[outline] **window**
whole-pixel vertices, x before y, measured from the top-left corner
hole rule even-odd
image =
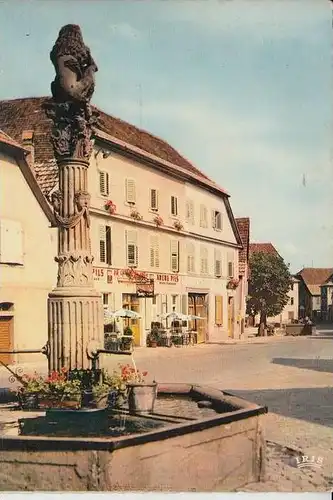
[[[175,295],[172,295],[172,306],[176,306],[177,302],[177,297],[179,296]]]
[[[127,257],[127,265],[130,267],[137,267],[138,265],[138,252],[137,237],[137,233],[138,232],[130,230],[126,231],[126,241]]]
[[[100,254],[100,262],[105,263],[109,265],[111,265],[112,261],[111,242],[111,226],[101,225],[100,228],[99,242]]]
[[[292,305],[293,307],[294,303],[294,299],[292,296],[290,299],[290,305]]]
[[[290,291],[293,291],[294,289],[294,284],[292,283],[290,287]]]
[[[228,256],[228,278],[234,278],[234,255],[231,253],[229,253]]]
[[[214,252],[214,272],[216,277],[221,277],[222,275],[222,266],[221,251],[217,249],[215,249]]]
[[[222,325],[223,323],[223,296],[219,295],[216,295],[215,298],[215,324],[218,325]]]
[[[158,210],[158,191],[155,189],[150,189],[150,209],[156,211]]]
[[[100,194],[104,196],[108,196],[109,194],[109,175],[108,173],[104,171],[100,171],[99,174],[99,178]]]
[[[173,196],[171,196],[171,215],[173,216],[177,216],[178,214],[178,201],[177,197]]]
[[[195,271],[195,248],[193,243],[188,243],[187,246],[187,272],[192,273],[196,272]]]
[[[204,228],[207,228],[208,226],[207,207],[205,205],[200,205],[200,226]]]
[[[212,212],[212,225],[213,229],[217,230],[221,230],[222,228],[222,216],[221,212],[214,210]]]
[[[158,236],[151,236],[150,241],[150,266],[153,268],[159,268],[160,264],[159,251],[159,245]]]
[[[178,272],[179,270],[179,241],[177,240],[171,240],[171,244],[170,242],[171,247],[170,251],[171,255],[171,270],[174,272]]]
[[[201,265],[200,270],[201,274],[208,274],[208,251],[206,247],[201,246],[200,251],[200,259]]]
[[[126,198],[126,202],[130,204],[135,204],[136,202],[136,190],[135,181],[132,179],[126,179],[125,184]]]
[[[0,222],[0,262],[6,264],[10,264],[23,265],[23,234],[22,227],[20,222],[6,219],[2,219]]]
[[[103,293],[103,305],[106,306],[109,304],[109,294],[107,293]]]
[[[186,205],[186,221],[193,225],[194,223],[194,206],[193,201],[189,200],[187,200]]]

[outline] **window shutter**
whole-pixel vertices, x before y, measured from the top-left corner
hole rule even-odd
[[[99,244],[100,256],[99,261],[105,263],[106,261],[106,226],[104,225],[100,225],[99,228]]]
[[[158,237],[156,236],[151,236],[150,245],[150,263],[151,267],[153,267],[158,268],[160,264],[159,251],[159,244]]]
[[[200,252],[201,268],[200,270],[201,274],[208,274],[208,252],[206,247],[201,247]]]
[[[189,243],[187,247],[187,268],[188,272],[195,272],[195,252],[194,245],[191,243]]]
[[[101,171],[99,172],[100,184],[100,194],[105,195],[109,195],[109,175],[107,172]]]
[[[105,234],[106,254],[106,263],[110,265],[112,264],[112,246],[111,231],[111,227],[109,226],[105,226]]]
[[[230,278],[234,278],[234,257],[232,253],[228,253],[228,277]]]
[[[187,221],[191,223],[192,225],[194,222],[194,208],[193,201],[189,200],[187,200],[186,205],[186,217]]]
[[[200,226],[206,228],[207,226],[207,209],[205,205],[201,205],[200,208]]]
[[[171,213],[173,216],[177,216],[178,214],[178,201],[177,197],[173,196],[171,196]]]
[[[217,295],[215,297],[215,324],[218,325],[222,325],[223,323],[223,296]]]
[[[158,191],[155,189],[150,189],[150,208],[153,210],[158,210]]]
[[[137,237],[137,233],[138,232],[130,230],[126,231],[126,237],[127,259],[127,265],[133,267],[137,266],[138,264],[138,254]]]
[[[215,274],[216,277],[221,277],[222,275],[222,267],[221,254],[220,250],[215,249],[214,252]]]
[[[126,202],[135,204],[134,203],[136,202],[136,188],[134,179],[126,179]]]
[[[222,227],[222,216],[221,212],[217,212],[216,215],[216,229],[220,229],[221,231]]]
[[[184,314],[188,314],[188,297],[185,293],[183,296],[182,294],[182,313]]]
[[[216,214],[215,210],[212,210],[211,214],[212,224],[212,228],[215,229],[216,227]]]
[[[23,256],[23,232],[22,227],[20,222],[6,219],[2,219],[0,222],[0,262],[5,263],[16,264],[23,265],[24,261]]]
[[[171,270],[174,272],[178,272],[179,270],[179,241],[177,240],[171,240]]]

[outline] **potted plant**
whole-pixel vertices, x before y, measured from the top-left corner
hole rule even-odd
[[[108,405],[111,389],[110,385],[109,385],[105,383],[100,383],[92,386],[92,391],[94,406],[101,409],[107,407]]]
[[[127,387],[122,377],[122,372],[115,370],[110,375],[106,370],[104,373],[104,383],[108,385],[109,389],[109,406],[116,407],[121,407],[127,400]]]
[[[231,289],[232,290],[236,289],[239,283],[239,280],[234,278],[233,278],[229,280],[227,284],[227,289]]]
[[[52,371],[45,381],[45,385],[40,393],[39,402],[40,407],[49,408],[68,408],[79,409],[81,402],[81,395],[82,389],[80,380],[75,378],[71,379],[68,375],[68,371],[64,368],[60,371]]]
[[[173,225],[175,229],[179,230],[177,231],[181,231],[183,230],[183,226],[181,222],[179,220],[175,220],[177,221],[174,221]]]
[[[107,210],[110,214],[115,214],[116,212],[116,207],[115,203],[111,200],[109,200],[105,203],[104,207],[106,211]]]
[[[159,227],[163,225],[164,223],[163,218],[161,216],[157,215],[156,215],[153,220],[157,227]]]
[[[155,381],[151,382],[146,382],[147,371],[140,371],[128,365],[121,365],[121,378],[126,385],[128,390],[128,405],[130,414],[148,414],[153,412],[154,405],[157,394],[157,384]]]
[[[122,341],[122,349],[125,350],[131,350],[133,338],[133,334],[132,330],[128,325],[124,330]]]
[[[148,334],[147,339],[147,344],[149,347],[156,348],[158,345],[159,338],[158,331],[154,330],[153,330]]]
[[[137,209],[131,209],[130,215],[133,219],[138,220],[138,221],[143,219],[142,215],[139,213]]]
[[[18,389],[17,394],[18,399],[20,406],[24,409],[37,409],[38,407],[40,394],[45,390],[46,385],[45,378],[35,372],[32,376],[25,374],[22,377],[22,386]]]

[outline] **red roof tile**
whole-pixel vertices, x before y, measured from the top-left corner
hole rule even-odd
[[[249,249],[250,227],[250,218],[236,218],[235,221],[242,241],[243,247],[239,252],[239,274],[241,275],[245,274],[246,268],[248,262],[249,256]]]
[[[275,254],[279,255],[278,251],[275,248],[272,244],[273,243],[250,243],[250,254],[257,253],[261,252],[259,253]]]
[[[57,167],[50,139],[50,134],[52,123],[45,113],[43,105],[52,98],[46,97],[35,97],[0,101],[0,127],[13,137],[16,141],[21,142],[23,131],[33,129],[34,133],[35,159],[35,174],[43,192],[47,194],[56,185],[58,176]],[[155,156],[185,169],[190,173],[198,175],[206,180],[211,180],[181,155],[165,141],[120,119],[111,116],[99,110],[99,123],[98,128],[104,132]]]
[[[325,283],[330,277],[333,273],[333,268],[304,268],[298,272],[296,276],[301,277],[307,285],[321,285]]]
[[[0,142],[7,145],[12,146],[19,149],[25,149],[7,134],[1,130],[0,131]]]

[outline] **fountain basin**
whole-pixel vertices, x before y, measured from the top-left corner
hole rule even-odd
[[[105,412],[102,419],[103,426],[93,428],[90,435],[73,436],[64,434],[66,426],[44,429],[38,426],[26,435],[10,435],[3,433],[0,452],[1,476],[1,490],[52,491],[231,491],[248,483],[262,480],[264,471],[265,444],[262,433],[261,418],[268,409],[215,389],[184,384],[159,384],[154,413],[148,416],[134,416],[125,411],[119,413],[113,412],[105,426]],[[77,424],[76,433],[82,432]],[[41,412],[39,419],[46,419]]]

